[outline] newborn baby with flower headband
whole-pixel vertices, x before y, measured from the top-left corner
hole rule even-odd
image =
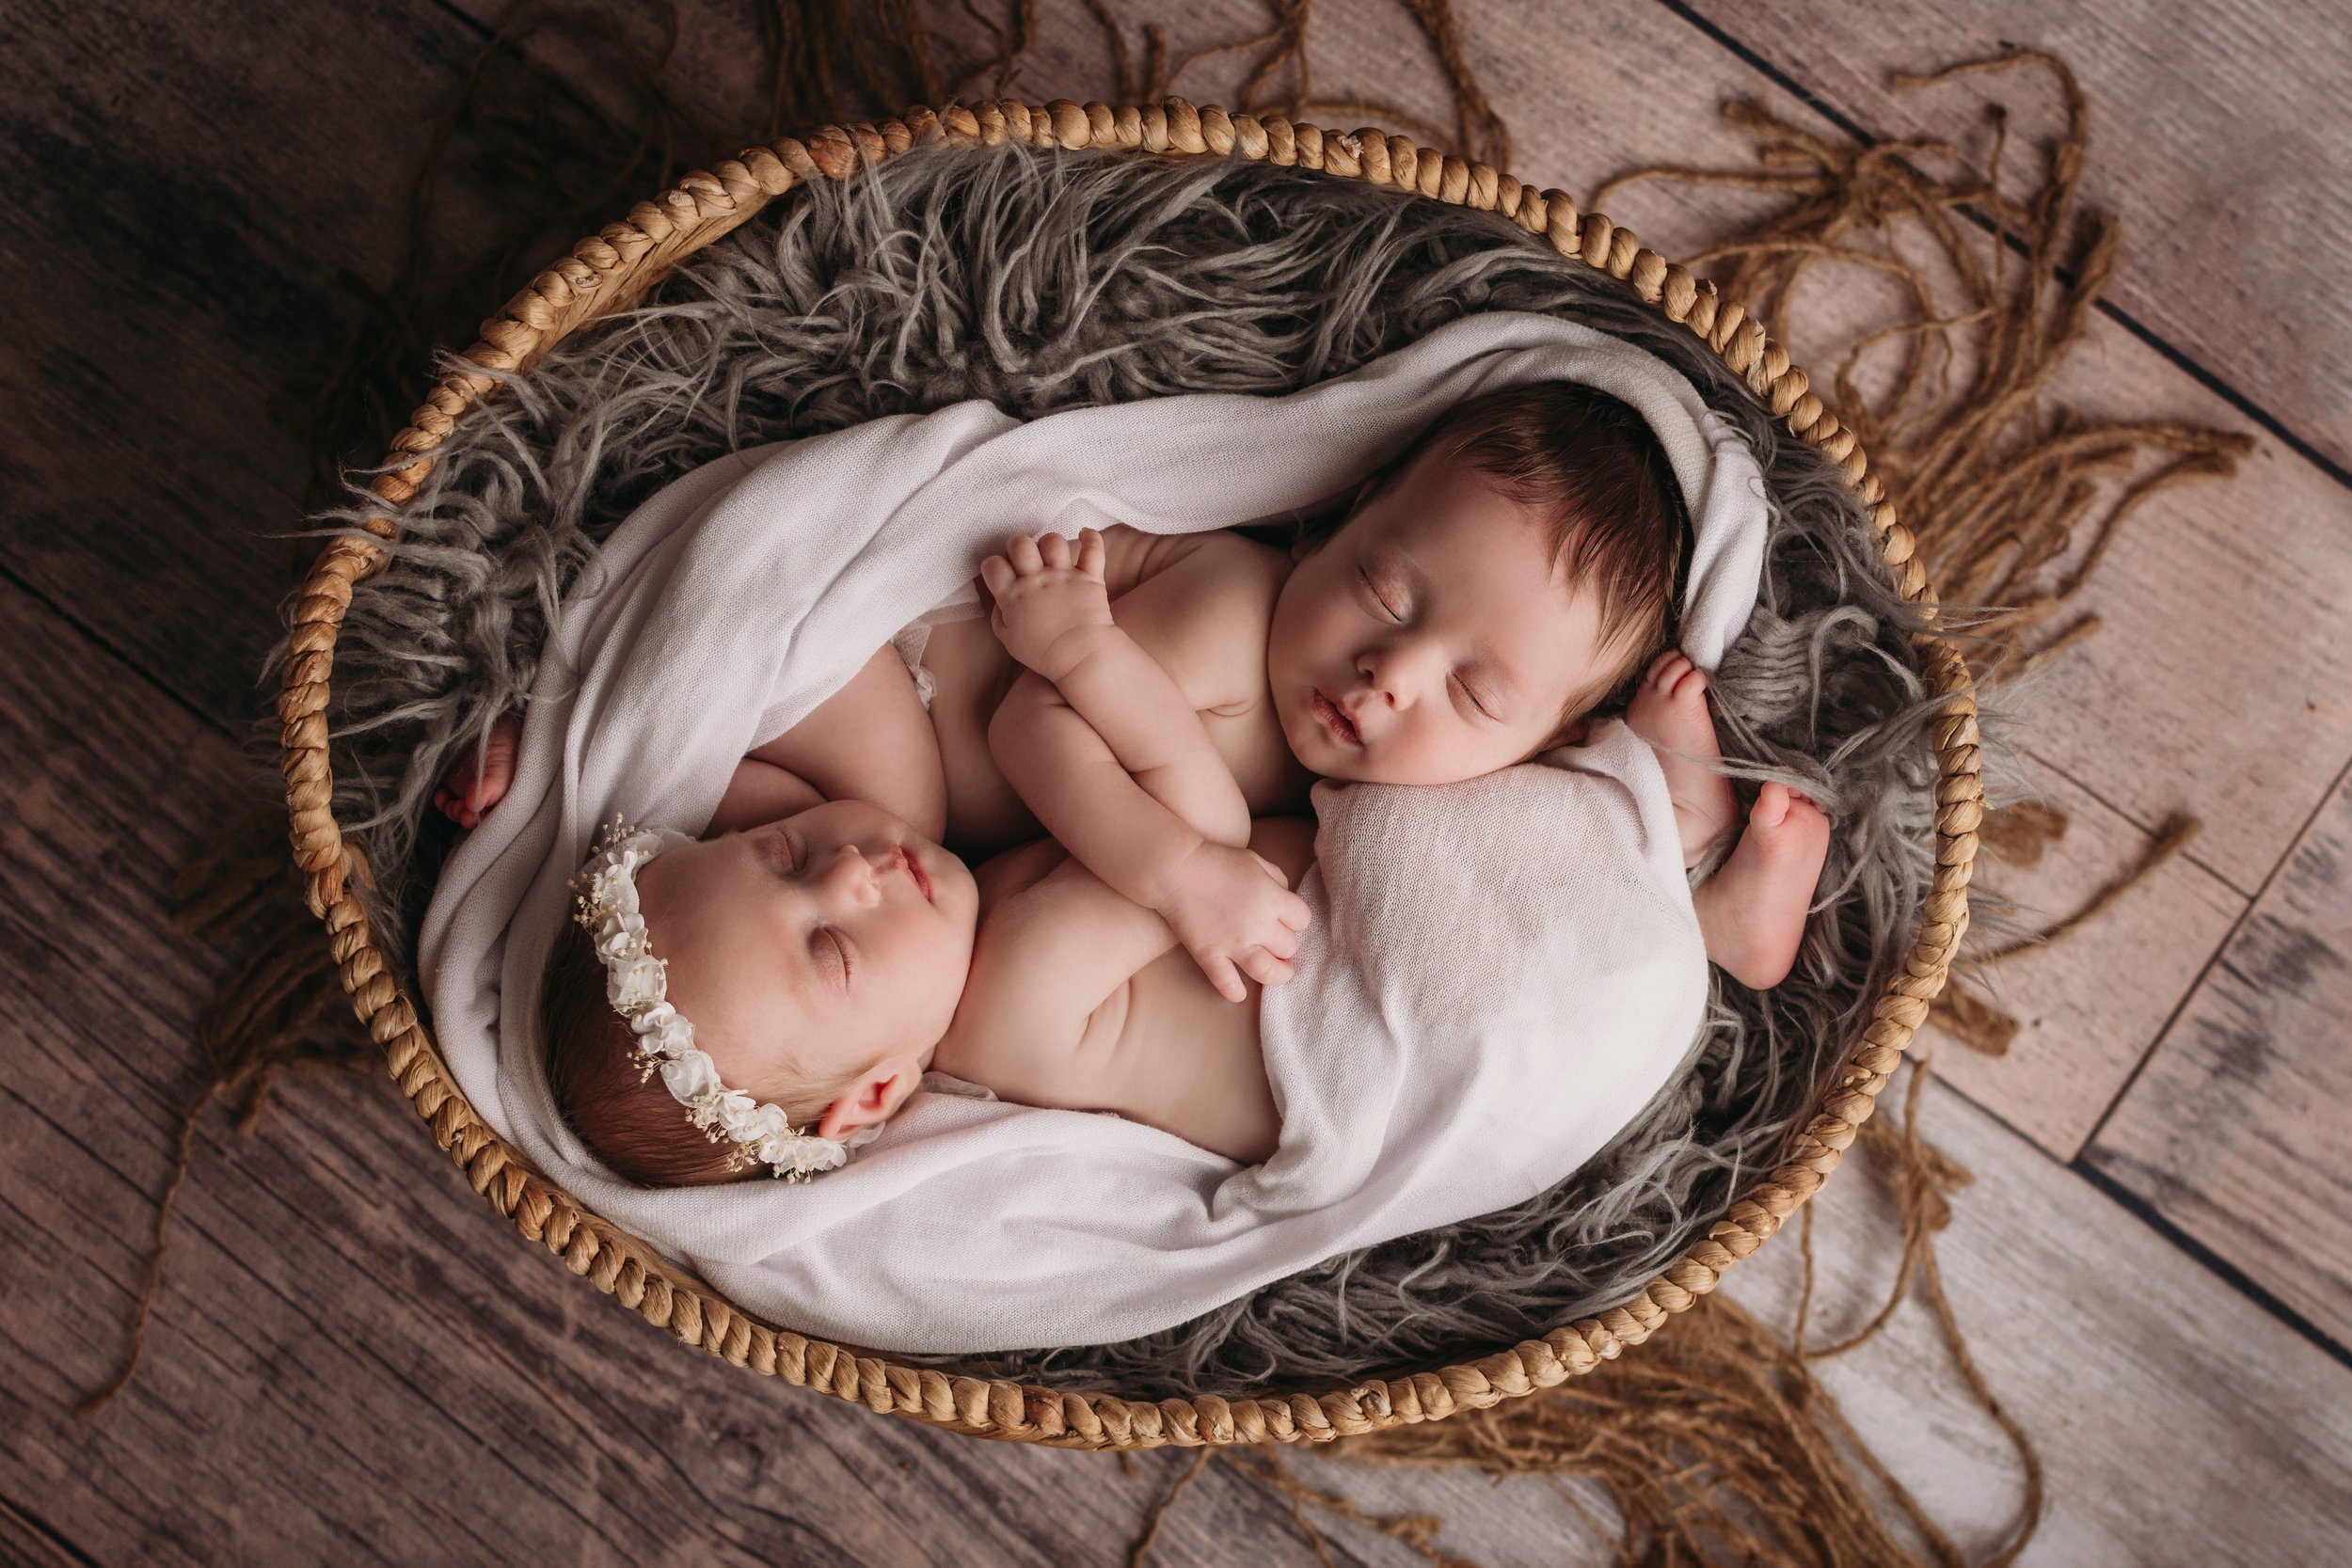
[[[553,1089],[567,1117],[609,1166],[645,1186],[724,1181],[755,1170],[795,1180],[836,1167],[868,1141],[931,1068],[1028,1103],[1077,1102],[1167,1126],[1202,1147],[1248,1164],[1271,1150],[1270,1134],[1240,1119],[1264,1092],[1255,1012],[1216,998],[1156,916],[1111,892],[1047,842],[994,858],[977,879],[956,858],[866,802],[836,801],[709,841],[615,826],[582,872],[576,923],[557,947],[544,1001]],[[1305,823],[1266,823],[1257,842],[1295,876],[1312,854]],[[1236,1075],[1254,1075],[1259,1096],[1229,1093]],[[647,915],[664,934],[666,957],[652,950]],[[701,1026],[676,1006],[676,996],[694,998]],[[1186,1104],[1185,1085],[1209,1102]]]

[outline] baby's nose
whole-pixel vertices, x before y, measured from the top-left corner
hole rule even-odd
[[[1370,650],[1359,662],[1359,669],[1373,689],[1375,697],[1393,708],[1408,707],[1416,697],[1422,675],[1421,665],[1424,662],[1414,649],[1391,645]]]
[[[825,880],[829,887],[862,903],[868,902],[879,896],[878,871],[866,853],[856,847],[844,845],[837,852],[832,863],[826,868]]]

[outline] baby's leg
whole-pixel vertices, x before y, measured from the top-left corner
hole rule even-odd
[[[1776,782],[1764,784],[1738,845],[1724,863],[1692,892],[1708,959],[1755,990],[1779,984],[1792,966],[1804,931],[1806,914],[1825,860],[1829,831],[1826,816],[1815,803]]]
[[[521,720],[509,714],[497,720],[486,741],[478,748],[469,746],[444,775],[433,798],[433,805],[467,830],[473,829],[506,794],[514,777]]]
[[[1702,764],[1721,755],[1707,700],[1707,677],[1684,654],[1671,649],[1652,663],[1628,709],[1627,725],[1656,751],[1673,800],[1686,869],[1698,863],[1737,817],[1737,800],[1728,779]]]

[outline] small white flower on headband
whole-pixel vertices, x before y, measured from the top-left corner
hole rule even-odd
[[[666,1001],[666,965],[650,953],[635,884],[637,871],[682,835],[660,831],[630,830],[618,818],[601,834],[597,850],[570,884],[577,896],[576,916],[608,971],[607,1000],[638,1037],[632,1054],[641,1067],[641,1080],[659,1073],[667,1088],[713,1143],[733,1143],[727,1168],[735,1172],[766,1163],[772,1174],[795,1181],[842,1165],[852,1150],[880,1134],[880,1126],[864,1127],[843,1141],[794,1130],[785,1110],[723,1085],[712,1058],[694,1045],[692,1025]]]

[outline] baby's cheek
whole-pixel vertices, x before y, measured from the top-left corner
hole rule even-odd
[[[1478,778],[1521,760],[1527,752],[1511,739],[1448,730],[1422,737],[1422,744],[1412,760],[1413,782],[1426,785],[1439,785]]]

